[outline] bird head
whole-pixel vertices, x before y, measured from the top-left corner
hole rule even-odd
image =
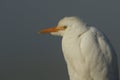
[[[53,35],[59,36],[63,36],[66,32],[71,32],[69,31],[73,32],[72,31],[74,32],[80,28],[80,26],[84,26],[85,24],[76,17],[65,17],[59,21],[57,26],[55,27],[53,27],[45,29],[39,31],[38,33],[49,33]]]

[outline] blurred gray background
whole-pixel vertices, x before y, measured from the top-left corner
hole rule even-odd
[[[57,37],[48,35],[38,35],[36,32],[41,29],[49,27],[55,26],[59,20],[65,16],[77,16],[79,17],[89,25],[95,26],[103,31],[108,37],[113,45],[115,49],[118,54],[118,57],[120,57],[120,4],[120,0],[1,0],[0,3],[0,80],[69,80],[68,76],[65,62],[62,54],[61,43],[61,37]]]

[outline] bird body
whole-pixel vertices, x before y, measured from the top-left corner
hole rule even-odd
[[[117,55],[116,54],[110,43],[105,35],[94,27],[90,27],[86,26],[86,24],[82,22],[82,21],[75,17],[66,17],[59,21],[58,26],[57,28],[63,27],[62,28],[61,30],[51,31],[50,30],[51,34],[55,35],[59,35],[63,37],[62,40],[62,48],[64,57],[66,62],[69,75],[70,79],[71,80],[119,80],[118,71]],[[47,31],[45,30],[41,31],[43,32]],[[66,27],[64,26],[67,26],[67,29]],[[64,28],[65,27],[65,30]]]
[[[116,73],[118,73],[116,59],[118,58],[112,57],[113,55],[116,56],[116,54],[111,52],[114,52],[109,46],[105,39],[105,37],[99,31],[92,27],[85,32],[84,33],[73,38],[70,38],[73,36],[64,36],[62,40],[62,47],[64,54],[67,65],[68,71],[70,76],[70,80],[117,80],[118,76]],[[113,66],[114,68],[112,69],[109,67]],[[116,64],[116,66],[115,66],[111,64]],[[112,78],[113,75],[113,79]],[[73,43],[75,44],[72,44]],[[113,62],[115,63],[112,63]]]

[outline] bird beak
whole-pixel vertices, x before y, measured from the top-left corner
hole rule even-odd
[[[60,30],[64,30],[64,29],[63,25],[62,27],[54,27],[45,29],[38,31],[38,34],[43,33],[47,33],[56,32]]]

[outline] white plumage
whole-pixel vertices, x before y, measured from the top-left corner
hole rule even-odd
[[[59,22],[56,28],[52,29],[53,28],[46,29],[41,31],[41,33],[50,33],[54,35],[59,35],[63,37],[62,40],[62,47],[63,53],[67,66],[70,79],[71,80],[119,80],[118,71],[117,58],[116,54],[107,38],[106,37],[105,35],[95,28],[93,27],[89,27],[79,19],[75,17],[66,17],[59,21]]]

